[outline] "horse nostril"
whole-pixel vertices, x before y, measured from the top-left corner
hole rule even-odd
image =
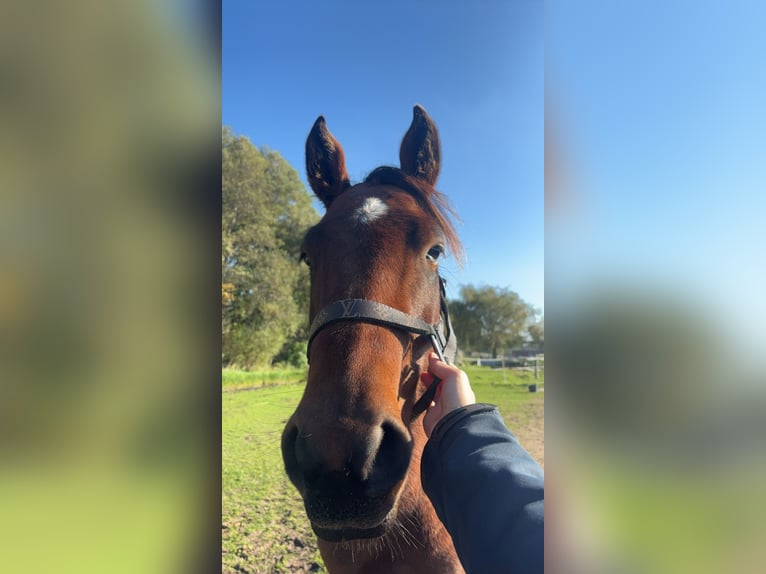
[[[304,497],[310,493],[331,498],[338,496],[341,490],[346,496],[355,491],[355,496],[379,498],[389,494],[394,487],[403,480],[408,468],[413,445],[407,430],[398,421],[388,420],[377,426],[367,427],[366,432],[358,434],[350,433],[341,429],[324,429],[321,434],[316,432],[308,434],[292,420],[287,425],[282,436],[282,453],[287,475]]]
[[[301,447],[301,441],[299,439],[299,428],[291,419],[287,424],[282,434],[281,449],[286,472],[288,476],[300,492],[303,486],[303,468],[306,456],[305,450],[305,446]]]
[[[294,449],[298,431],[298,427],[290,420],[286,425],[281,438],[281,446],[284,459],[286,463],[288,458],[290,458],[290,462],[294,462]]]
[[[388,492],[392,487],[403,479],[407,471],[413,446],[410,438],[405,430],[388,421],[381,424],[382,438],[373,462],[371,470],[367,478],[366,492],[368,496],[373,497],[381,496]]]

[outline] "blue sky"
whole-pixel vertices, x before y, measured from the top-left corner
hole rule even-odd
[[[762,359],[766,324],[766,68],[763,63],[766,52],[766,4],[751,1],[711,2],[613,2],[586,0],[578,2],[546,1],[546,94],[555,104],[568,170],[570,208],[562,218],[546,221],[546,270],[550,288],[548,295],[578,295],[600,281],[622,282],[694,303],[699,312],[717,321],[735,347],[749,348]]]
[[[344,147],[349,175],[356,182],[380,164],[398,165],[399,144],[410,122],[414,103],[423,104],[439,127],[442,143],[442,172],[436,187],[448,196],[463,222],[459,228],[468,256],[462,271],[449,259],[444,268],[453,298],[459,285],[471,283],[508,287],[539,309],[544,309],[543,135],[544,54],[542,2],[527,1],[443,2],[223,2],[223,123],[258,145],[266,145],[280,152],[299,172],[304,182],[304,142],[316,116],[325,115],[328,126]]]

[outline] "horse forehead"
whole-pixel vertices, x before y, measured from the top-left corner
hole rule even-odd
[[[419,248],[429,234],[438,233],[438,227],[410,193],[392,186],[372,186],[365,183],[359,184],[337,198],[326,214],[319,226],[327,247],[333,245],[332,249],[338,249],[352,260],[354,254],[364,255],[366,261],[373,252],[381,255],[384,251],[390,258],[402,255],[397,246]]]
[[[342,213],[341,219],[355,223],[368,224],[383,220],[390,216],[395,216],[399,220],[406,217],[419,218],[425,215],[422,211],[413,197],[406,192],[397,188],[388,186],[369,186],[365,184],[359,184],[337,202]]]
[[[389,211],[389,207],[385,200],[378,197],[372,196],[364,199],[359,207],[352,211],[351,218],[362,224],[368,224],[385,217]]]

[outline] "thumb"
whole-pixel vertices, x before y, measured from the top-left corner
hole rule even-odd
[[[437,354],[432,352],[429,356],[429,361],[428,372],[438,378],[443,379],[447,378],[456,371],[456,367],[452,366],[441,360],[439,358]]]

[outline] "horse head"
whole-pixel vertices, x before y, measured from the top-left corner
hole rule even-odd
[[[420,457],[426,438],[415,404],[426,392],[420,380],[430,349],[455,342],[443,313],[446,309],[438,262],[447,249],[458,255],[460,247],[444,197],[434,189],[440,167],[440,144],[436,126],[422,107],[416,105],[412,122],[400,146],[400,168],[379,167],[357,186],[350,183],[341,146],[319,117],[305,143],[309,184],[326,209],[323,219],[305,234],[301,258],[311,269],[309,365],[308,379],[302,399],[287,424],[281,440],[286,472],[303,498],[307,514],[328,567],[342,562],[338,548],[356,548],[358,558],[364,549],[377,551],[388,545],[392,561],[403,547],[425,550],[437,571],[461,571],[451,542],[420,485]]]

